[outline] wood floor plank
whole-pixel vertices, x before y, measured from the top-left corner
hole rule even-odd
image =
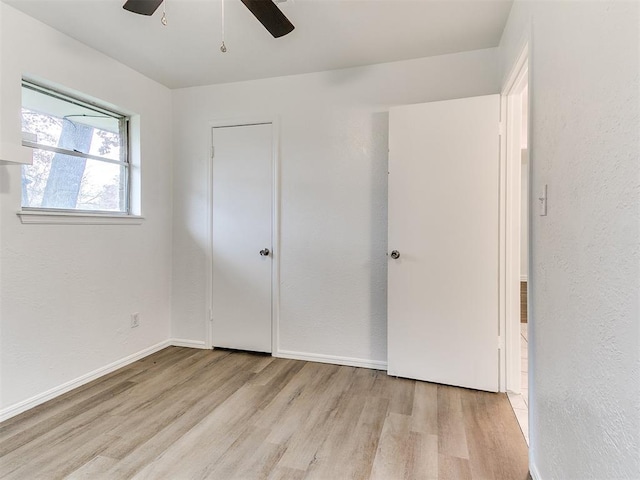
[[[144,443],[133,449],[114,466],[108,473],[108,479],[126,479],[131,478],[172,446],[188,432],[213,412],[216,408],[230,397],[246,383],[246,379],[238,375],[219,385],[216,389],[200,399],[197,403],[193,405],[190,411],[160,431]],[[109,453],[109,450],[105,450],[104,454]]]
[[[386,415],[389,410],[389,399],[374,397],[370,397],[365,400],[364,407],[356,427],[351,433],[348,442],[343,442],[340,454],[332,459],[332,463],[340,466],[336,475],[329,478],[339,478],[340,474],[344,474],[344,478],[359,479],[369,479]],[[343,467],[348,464],[348,468]]]
[[[513,413],[505,394],[499,394],[466,390],[460,390],[465,422],[465,428],[469,449],[469,463],[473,479],[512,480],[525,480],[529,474],[527,464],[528,451],[523,437],[516,425],[506,421]]]
[[[100,456],[96,456],[90,461],[71,473],[71,474],[65,477],[65,480],[94,480],[104,478],[106,478],[105,473],[118,461],[111,458]]]
[[[377,395],[374,392],[374,385],[378,382],[380,382],[378,371],[374,370],[358,368],[353,368],[352,380],[348,390],[351,395]],[[382,376],[386,379],[386,374]]]
[[[438,456],[437,452],[438,444],[438,439],[437,435],[419,433],[412,431],[408,434],[407,457],[404,472],[404,478],[408,480],[417,480],[438,479]]]
[[[231,446],[214,462],[207,464],[201,471],[196,473],[195,478],[218,479],[236,479],[241,480],[247,478],[266,479],[273,468],[283,454],[285,446],[267,442],[268,430],[256,427],[250,427],[244,429]]]
[[[287,467],[276,467],[271,473],[268,478],[268,480],[303,480],[306,474],[306,472],[302,470],[299,470]]]
[[[419,433],[411,431],[412,419],[408,416],[391,412],[386,418],[373,465],[371,476],[371,480],[418,479],[438,479],[438,469],[437,436]]]
[[[403,378],[397,378],[394,383],[389,382],[391,392],[390,403],[390,411],[393,412],[406,415],[412,415],[413,410],[415,387],[415,381]],[[386,378],[390,380],[391,376]]]
[[[274,471],[277,464],[286,450],[286,446],[282,444],[275,444],[265,440],[252,452],[240,461],[237,469],[232,473],[232,477],[238,480],[242,480],[254,478],[259,479],[268,479]]]
[[[138,394],[138,403],[129,403],[130,409],[127,414],[127,420],[111,433],[118,436],[118,440],[113,442],[103,454],[113,458],[122,458],[141,444],[145,442],[167,426],[175,425],[177,419],[192,412],[193,407],[209,392],[208,382],[218,382],[223,386],[233,378],[238,385],[236,389],[254,376],[249,370],[242,371],[240,364],[227,356],[212,364],[206,363],[189,375],[183,374],[183,380],[179,383],[168,388],[160,394],[152,395],[158,389],[150,388],[144,396]],[[122,410],[118,411],[122,416]]]
[[[211,369],[216,364],[229,356],[229,352],[214,352],[210,354],[203,350],[198,350],[196,354],[181,359],[153,373],[143,372],[129,379],[137,384],[124,395],[122,408],[114,410],[113,415],[131,414],[157,404],[159,400],[170,395],[181,388],[180,386],[185,383],[193,376],[204,370]]]
[[[282,383],[284,379],[286,379],[286,373],[292,364],[298,364],[301,369],[303,366],[303,362],[298,362],[294,360],[280,359],[278,361],[274,361],[265,366],[260,372],[251,382],[252,383],[258,385],[270,385],[275,386]],[[234,355],[243,355],[240,353],[234,353]]]
[[[5,421],[0,424],[0,442],[4,442],[13,435],[23,432],[37,423],[41,423],[65,410],[83,408],[81,403],[94,396],[111,388],[116,385],[125,381],[132,383],[137,383],[131,379],[144,371],[151,379],[167,365],[178,361],[182,358],[194,355],[198,350],[176,347],[176,349],[164,349],[145,358],[105,375],[98,379],[76,388],[45,403],[35,407],[17,416]]]
[[[323,443],[316,453],[312,462],[307,470],[307,479],[313,479],[322,480],[330,478],[348,478],[344,471],[350,467],[336,460],[344,454],[346,449],[353,449],[349,442],[357,442],[358,440],[353,434],[364,408],[364,403],[361,396],[345,394],[338,408],[330,429],[327,434]]]
[[[268,404],[284,385],[304,366],[304,362],[283,360],[274,372],[265,367],[265,379],[255,382],[249,381],[221,404],[212,412],[134,477],[142,479],[177,478],[182,475],[188,478],[204,478],[208,467],[222,457],[244,431],[255,423],[255,418],[264,406]],[[195,450],[192,445],[199,445]]]
[[[171,445],[155,459],[139,471],[133,478],[138,480],[142,479],[153,480],[161,478],[177,478],[202,479],[207,472],[207,468],[216,463],[243,433],[247,429],[255,408],[261,402],[261,398],[265,392],[264,387],[255,385],[244,385],[232,395],[215,410],[205,417],[188,432]],[[239,409],[236,405],[245,405],[248,409]],[[228,420],[228,414],[232,414],[232,418]]]
[[[66,410],[73,410],[77,409],[79,404],[96,395],[107,390],[124,381],[128,381],[131,377],[139,372],[139,369],[122,368],[113,373],[94,381],[84,385],[42,404],[35,407],[0,424],[0,442],[7,442],[13,435],[23,434],[23,432],[37,424],[42,423]]]
[[[68,475],[101,454],[108,444],[108,434],[116,426],[113,417],[106,415],[93,419],[91,427],[85,425],[73,430],[49,443],[39,450],[37,455],[32,455],[29,462],[22,461],[22,449],[11,453],[18,453],[17,457],[12,458],[11,465],[17,467],[4,477],[10,480],[17,480],[41,478],[46,479],[61,479]],[[1,469],[5,467],[3,460]]]
[[[402,480],[413,479],[528,480],[527,448],[506,396],[390,377],[381,371],[297,361],[219,349],[212,351],[170,347],[66,394],[0,425],[0,479],[142,480],[173,479],[179,480],[218,479],[232,480],[365,479]]]
[[[409,416],[396,413],[389,413],[386,417],[372,468],[371,480],[385,480],[397,478],[404,473],[405,460],[404,455],[406,451],[405,439],[410,430],[411,420]]]
[[[317,398],[318,392],[328,388],[327,382],[331,377],[331,373],[338,370],[337,366],[313,363],[307,363],[289,383],[285,385],[269,404],[265,406],[257,420],[256,425],[270,428],[277,424],[269,436],[269,441],[276,443],[281,443],[293,435],[300,424],[309,415],[310,405],[305,405],[309,402],[314,402]]]
[[[0,442],[0,456],[3,460],[2,468],[14,452],[34,442],[36,447],[46,442],[51,443],[62,437],[66,436],[68,432],[89,424],[106,414],[117,405],[112,399],[116,396],[131,388],[134,384],[127,381],[116,385],[81,402],[73,409],[65,409],[58,414],[47,418],[31,427],[16,434],[4,441]]]
[[[439,454],[438,459],[438,480],[473,480],[471,473],[471,469],[468,460],[447,455]]]
[[[341,367],[325,377],[327,386],[323,390],[316,392],[315,398],[307,407],[306,416],[287,442],[287,449],[279,463],[279,465],[296,470],[306,471],[314,460],[317,452],[325,440],[334,422],[341,401],[345,391],[349,390],[353,379],[354,369]]]
[[[276,358],[272,356],[267,354],[252,354],[253,360],[251,370],[254,373],[259,373],[265,368],[272,363]]]
[[[437,392],[437,402],[438,452],[447,456],[468,459],[469,455],[461,399],[461,389],[454,387],[438,385]]]
[[[1,423],[0,428],[0,442],[4,442],[14,435],[21,433],[37,424],[43,424],[53,417],[66,410],[74,411],[82,407],[82,403],[95,396],[123,382],[131,382],[131,378],[144,369],[136,362],[72,390]]]
[[[438,386],[427,382],[415,382],[414,400],[411,418],[411,431],[419,433],[437,435],[438,433],[438,404],[437,400],[438,394]]]

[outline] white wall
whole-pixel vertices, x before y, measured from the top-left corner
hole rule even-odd
[[[1,253],[0,360],[1,412],[95,370],[168,339],[170,331],[171,257],[171,95],[169,90],[105,56],[59,33],[4,4],[0,4],[2,14],[1,35],[1,92],[4,118],[2,135],[6,138],[19,137],[20,79],[23,74],[35,75],[140,115],[142,213],[146,219],[142,225],[23,225],[16,214],[20,207],[20,166],[0,166],[0,243]],[[130,330],[130,312],[141,312],[141,327]]]
[[[504,76],[517,56],[523,36],[531,32],[532,46],[531,63],[532,123],[531,154],[532,198],[548,183],[548,217],[533,214],[531,227],[530,320],[530,460],[534,475],[542,479],[640,479],[640,296],[640,172],[639,3],[635,2],[515,2],[500,46]]]
[[[15,117],[11,115],[11,111],[4,103],[2,81],[2,75],[0,75],[0,165],[7,164],[14,164],[16,163],[27,164],[31,162],[31,154],[26,149],[22,149],[20,145],[21,139],[21,133],[19,127],[20,117]],[[3,49],[0,43],[0,65],[4,64],[2,59],[3,51],[10,47],[10,42],[6,41]],[[2,23],[3,9],[0,8],[0,24]],[[12,128],[3,128],[3,123],[8,126]],[[12,130],[11,134],[8,133]]]
[[[497,51],[491,49],[480,51],[334,71],[222,85],[177,90],[173,92],[175,161],[174,166],[174,238],[173,337],[205,341],[207,251],[207,171],[210,135],[207,126],[210,121],[235,117],[249,118],[279,116],[281,131],[281,285],[280,350],[357,359],[367,362],[386,362],[387,137],[389,106],[495,93],[499,91]]]

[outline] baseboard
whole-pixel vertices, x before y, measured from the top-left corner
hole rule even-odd
[[[73,389],[81,386],[154,353],[173,344],[169,341],[164,341],[159,343],[100,368],[79,377],[28,399],[0,410],[0,422],[8,419],[26,411],[63,394]]]
[[[387,362],[354,358],[310,353],[299,352],[283,350],[272,353],[274,357],[308,361],[313,362],[325,363],[349,366],[373,369],[382,370],[387,370]]]
[[[203,349],[207,349],[204,341],[199,341],[183,339],[170,339],[169,344],[173,346],[192,348]]]
[[[533,480],[542,480],[542,478],[537,469],[535,465],[531,462],[529,465],[530,474]]]
[[[528,275],[521,275],[520,277],[520,281],[523,282],[528,282]]]

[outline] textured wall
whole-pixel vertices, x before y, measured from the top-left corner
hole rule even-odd
[[[9,407],[167,339],[170,332],[171,225],[171,99],[169,90],[105,56],[67,37],[1,3],[2,13],[1,29],[3,109],[12,108],[14,116],[19,118],[21,74],[35,75],[139,114],[141,124],[142,214],[147,218],[142,225],[22,225],[16,213],[21,208],[20,166],[0,166],[0,234],[1,264],[0,349],[1,409]],[[129,316],[133,312],[141,313],[141,326],[132,331]]]
[[[532,197],[536,197],[544,184],[548,184],[548,216],[540,218],[533,209],[531,232],[532,269],[530,273],[530,355],[531,465],[541,479],[640,479],[640,333],[639,329],[640,273],[640,157],[639,2],[515,2],[501,45],[505,75],[519,50],[522,37],[532,33],[532,137],[531,141]]]
[[[327,72],[174,91],[174,140],[176,155],[174,170],[174,238],[173,337],[204,341],[207,303],[206,289],[207,205],[208,122],[218,118],[279,116],[281,129],[281,291],[280,350],[386,362],[387,135],[389,106],[493,93],[498,91],[497,52],[493,49],[453,55]]]

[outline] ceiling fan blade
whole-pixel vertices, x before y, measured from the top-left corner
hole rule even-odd
[[[280,10],[272,0],[241,0],[244,4],[271,34],[275,39],[290,33],[295,28],[293,25]]]
[[[149,16],[153,14],[161,4],[162,4],[163,0],[128,0],[123,6],[123,8],[134,13]]]

